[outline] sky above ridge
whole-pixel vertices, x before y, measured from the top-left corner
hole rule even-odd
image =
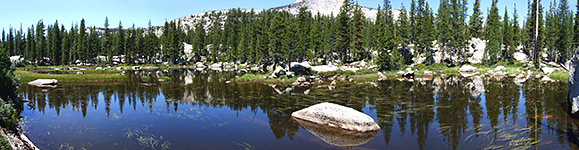
[[[134,24],[137,27],[147,27],[150,19],[153,26],[161,25],[167,20],[172,20],[187,15],[201,13],[208,11],[235,8],[253,8],[258,10],[281,6],[293,3],[296,0],[80,0],[0,0],[0,28],[7,30],[11,27],[15,29],[19,29],[21,24],[24,31],[32,25],[36,25],[39,20],[43,20],[45,25],[50,24],[54,24],[57,19],[60,25],[64,24],[68,30],[72,24],[78,24],[83,17],[87,26],[103,27],[105,18],[108,16],[110,27],[117,27],[121,20],[124,27],[129,27]],[[527,0],[499,0],[498,6],[500,15],[503,16],[506,5],[511,19],[515,2],[516,3],[520,24],[526,16],[527,12]],[[373,8],[383,5],[383,0],[357,0],[360,5]],[[410,0],[391,0],[392,8],[399,9],[403,2],[408,11],[410,8]],[[481,10],[485,18],[491,4],[491,0],[481,0]],[[435,12],[438,8],[439,0],[426,0]],[[569,8],[575,15],[576,9],[576,1],[571,1],[568,1]],[[468,15],[472,14],[472,6],[475,0],[468,0]],[[542,0],[543,8],[548,9],[550,1]]]

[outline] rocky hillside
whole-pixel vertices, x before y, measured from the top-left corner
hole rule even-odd
[[[344,0],[297,0],[293,3],[288,5],[277,7],[271,8],[268,10],[284,10],[296,15],[299,13],[299,9],[303,7],[307,7],[309,11],[311,11],[313,15],[317,14],[318,12],[323,15],[332,15],[336,16],[339,12],[341,6]],[[220,14],[220,20],[225,20],[226,16],[225,14],[230,10],[228,8],[227,10],[223,10],[207,12],[198,14],[194,14],[178,18],[173,21],[180,23],[183,29],[187,30],[194,27],[194,25],[203,20],[205,29],[209,28],[213,22],[214,18],[209,17],[211,13]],[[362,6],[362,10],[366,18],[368,18],[371,20],[375,20],[377,11],[377,9]],[[393,16],[396,20],[397,19],[401,11],[392,8]],[[240,9],[244,12],[248,12],[252,10],[251,9]],[[263,10],[254,10],[255,13],[259,13]]]

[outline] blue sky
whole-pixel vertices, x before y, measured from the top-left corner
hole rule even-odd
[[[149,18],[154,26],[163,24],[167,20],[172,20],[176,18],[196,13],[201,13],[207,11],[234,8],[244,8],[265,9],[292,3],[296,0],[0,0],[0,27],[7,30],[10,26],[19,30],[21,22],[24,30],[42,19],[45,24],[53,24],[58,18],[59,24],[64,24],[68,30],[72,23],[78,23],[84,17],[87,26],[93,26],[102,27],[104,23],[105,17],[109,18],[110,27],[116,27],[121,20],[125,28],[134,25],[138,27],[147,27]],[[508,7],[509,16],[512,17],[513,5],[516,2],[520,20],[526,17],[527,8],[527,0],[499,0],[498,6],[500,11],[500,15],[503,16],[505,6]],[[359,4],[364,6],[376,8],[378,5],[382,5],[383,0],[358,0]],[[409,10],[410,0],[390,0],[393,8],[399,8],[403,1],[405,6]],[[481,0],[481,9],[486,17],[487,10],[491,4],[491,0]],[[426,0],[432,8],[436,11],[440,0]],[[574,13],[576,9],[576,1],[569,0],[569,8]],[[468,0],[469,14],[472,13],[472,5],[475,0]],[[545,8],[548,8],[550,1],[543,0],[542,3]]]

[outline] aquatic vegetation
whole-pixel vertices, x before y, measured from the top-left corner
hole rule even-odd
[[[250,144],[245,142],[240,142],[242,143],[234,143],[237,145],[243,147],[243,149],[247,150],[251,150],[255,149],[255,147],[251,145]]]
[[[117,121],[121,118],[120,115],[116,114],[118,113],[113,113],[110,118],[112,120]]]
[[[504,124],[490,129],[485,129],[483,125],[478,126],[473,128],[470,128],[466,131],[476,131],[468,136],[463,140],[466,142],[481,142],[486,143],[489,145],[484,145],[483,149],[487,150],[502,149],[528,149],[533,147],[542,141],[537,139],[527,137],[527,134],[531,132],[532,127],[523,128],[519,128],[515,126],[507,125]],[[441,132],[450,128],[450,126],[447,128],[444,127],[440,128]]]
[[[161,149],[163,150],[170,149],[172,143],[169,142],[164,140],[162,136],[158,137],[157,137],[154,135],[149,135],[147,136],[140,136],[136,139],[139,141],[139,145],[143,146],[146,149]]]
[[[173,144],[170,142],[164,139],[163,136],[158,136],[151,133],[146,133],[151,127],[152,129],[152,125],[143,125],[142,127],[138,128],[128,128],[124,130],[124,134],[127,138],[131,139],[133,138],[137,141],[139,145],[143,147],[143,149],[155,149],[153,150],[161,149],[163,150],[170,149]]]

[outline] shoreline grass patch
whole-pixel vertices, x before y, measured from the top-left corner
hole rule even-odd
[[[38,79],[55,79],[59,81],[60,82],[85,82],[106,81],[112,81],[123,80],[127,79],[127,76],[114,73],[98,73],[76,74],[44,74],[36,73],[29,71],[28,71],[17,70],[13,73],[19,77],[21,82],[29,82]]]
[[[556,71],[552,72],[550,75],[549,73],[549,78],[556,80],[567,81],[568,81],[569,75],[570,74],[566,71]]]

